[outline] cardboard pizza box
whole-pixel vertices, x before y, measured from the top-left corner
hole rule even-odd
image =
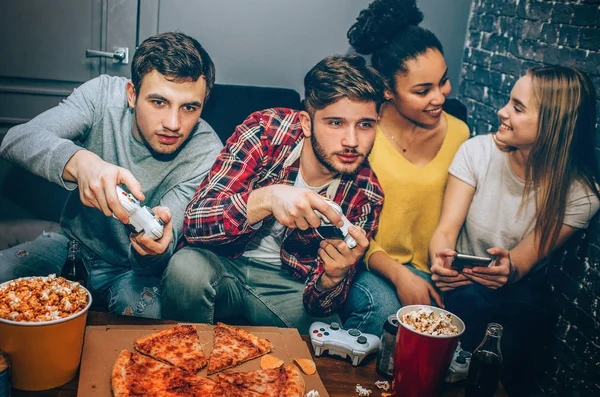
[[[110,380],[112,368],[120,352],[124,349],[134,351],[134,342],[137,338],[151,334],[157,331],[170,328],[175,325],[124,325],[102,326],[87,326],[85,336],[79,378],[78,397],[89,396],[112,397]],[[302,340],[297,330],[273,327],[242,326],[242,328],[260,337],[268,339],[273,344],[272,354],[284,361],[286,365],[292,362],[294,358],[305,358],[312,359],[307,344]],[[214,326],[203,324],[196,324],[203,350],[208,358],[212,349]],[[314,389],[318,391],[321,397],[329,396],[318,374],[307,375],[302,372],[305,382],[307,391]],[[235,372],[244,372],[260,369],[260,357],[241,364],[229,370]],[[207,377],[207,371],[205,366],[198,374]],[[208,377],[214,378],[216,374]]]

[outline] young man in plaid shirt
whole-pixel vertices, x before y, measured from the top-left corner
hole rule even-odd
[[[378,73],[357,56],[331,56],[319,62],[305,77],[305,110],[270,109],[253,113],[236,129],[187,208],[184,223],[185,246],[173,256],[163,277],[163,317],[201,323],[212,323],[217,319],[244,315],[252,324],[294,327],[305,333],[317,317],[327,317],[324,321],[338,320],[336,312],[344,302],[357,266],[369,244],[369,237],[376,231],[383,198],[381,187],[367,160],[374,141],[379,108],[384,99],[385,84]],[[338,203],[352,225],[349,232],[358,244],[351,250],[343,240],[322,238],[315,229],[322,223],[315,210],[323,214],[334,224],[341,225],[341,217],[325,202],[326,198]]]

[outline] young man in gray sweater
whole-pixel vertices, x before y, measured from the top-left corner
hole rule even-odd
[[[0,148],[0,156],[72,191],[64,207],[60,222],[62,231],[58,233],[45,233],[32,242],[13,247],[0,253],[0,282],[20,277],[59,274],[66,258],[68,242],[75,239],[81,244],[83,257],[89,276],[87,285],[96,299],[105,300],[110,310],[115,313],[160,318],[160,278],[181,234],[185,208],[223,146],[218,137],[200,115],[208,94],[214,83],[214,65],[208,54],[195,39],[180,33],[164,33],[146,39],[137,49],[133,58],[131,81],[121,77],[100,76],[83,84],[58,106],[43,113],[29,122],[9,129]],[[129,216],[117,198],[116,185],[126,188],[164,222],[163,236],[157,240],[130,233],[125,224],[129,223]]]

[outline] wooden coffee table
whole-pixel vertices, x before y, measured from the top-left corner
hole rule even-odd
[[[331,397],[343,397],[356,396],[355,387],[359,384],[373,391],[370,397],[379,397],[382,391],[378,390],[373,383],[377,380],[385,380],[375,370],[376,363],[375,355],[371,355],[363,360],[360,366],[354,367],[347,361],[337,358],[324,356],[314,357],[309,337],[302,336],[303,340],[309,345],[309,349],[317,366],[319,375]],[[163,320],[156,320],[117,315],[99,312],[89,312],[86,325],[147,325],[177,323],[175,321]],[[78,376],[72,381],[58,388],[46,391],[36,392],[26,392],[13,389],[13,397],[37,396],[68,397],[77,397]],[[442,389],[441,397],[458,397],[464,395],[463,386],[447,384]],[[495,395],[502,397],[507,395],[502,388]]]

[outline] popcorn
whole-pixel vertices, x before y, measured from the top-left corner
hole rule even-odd
[[[452,318],[452,315],[445,313],[440,313],[437,316],[430,308],[424,307],[417,310],[414,310],[403,315],[401,320],[404,325],[408,326],[417,331],[425,333],[434,336],[452,336],[458,334],[458,328],[451,322]]]
[[[372,391],[363,387],[359,384],[357,384],[355,390],[359,397],[368,397],[371,395]]]
[[[22,278],[10,281],[0,286],[0,318],[21,322],[40,322],[56,320],[73,315],[83,310],[88,304],[88,292],[76,282],[69,281],[52,273],[47,277],[38,277]]]
[[[389,381],[383,381],[379,380],[375,382],[375,386],[379,389],[382,390],[387,391],[391,388],[390,387]]]
[[[320,397],[320,393],[316,390],[311,390],[307,392],[305,397]]]

